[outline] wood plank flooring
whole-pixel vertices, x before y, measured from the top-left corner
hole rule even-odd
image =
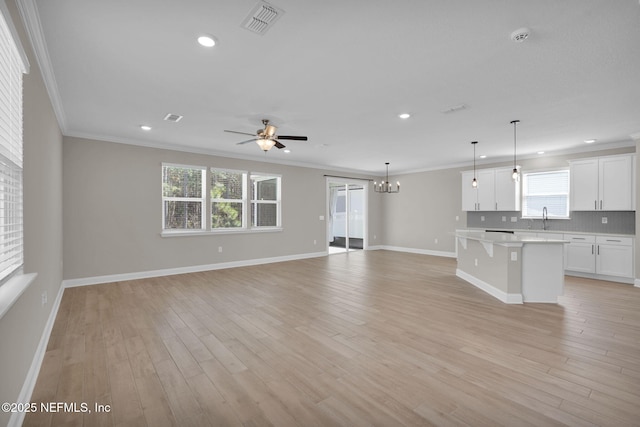
[[[627,285],[568,277],[560,304],[506,305],[456,277],[454,259],[384,251],[363,251],[305,260],[66,289],[33,395],[33,402],[87,403],[91,413],[60,412],[27,414],[24,426],[352,426],[369,425],[392,426],[502,426],[640,426],[640,289]],[[94,404],[109,405],[110,412],[95,412]]]

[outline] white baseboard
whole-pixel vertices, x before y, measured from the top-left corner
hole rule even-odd
[[[565,275],[600,280],[608,281],[627,284],[632,284],[635,286],[640,287],[640,279],[629,278],[627,277],[622,277],[605,275],[595,274],[570,271],[565,270]]]
[[[61,284],[60,288],[52,307],[33,358],[32,362],[24,382],[20,393],[16,401],[24,403],[31,401],[31,397],[35,387],[39,373],[46,351],[51,332],[54,325],[64,291],[64,285]],[[17,427],[22,426],[26,412],[13,412],[7,425],[9,427]]]
[[[496,288],[493,286],[459,269],[456,269],[456,276],[468,282],[487,293],[501,301],[508,304],[523,304],[523,299],[522,294],[509,294]]]
[[[634,279],[634,286],[636,287],[640,287],[640,279],[636,279],[638,278]]]
[[[327,251],[319,252],[285,256],[236,261],[212,264],[191,266],[130,273],[126,273],[91,277],[63,280],[63,288],[100,284],[156,277],[215,270],[238,267],[251,266],[271,263],[288,261],[327,256]]]
[[[376,249],[380,249],[393,251],[410,253],[435,256],[443,257],[456,258],[456,252],[437,251],[422,249],[413,248],[401,247],[386,245],[376,246]],[[371,247],[368,248],[371,249]]]

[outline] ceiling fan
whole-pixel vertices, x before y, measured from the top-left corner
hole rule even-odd
[[[265,127],[262,129],[258,129],[255,134],[230,130],[223,130],[226,132],[253,136],[254,138],[237,143],[239,145],[255,141],[260,147],[265,152],[269,150],[274,146],[279,149],[286,148],[279,140],[289,140],[306,141],[309,139],[305,136],[275,135],[277,127],[270,124],[268,119],[263,119],[262,122]]]

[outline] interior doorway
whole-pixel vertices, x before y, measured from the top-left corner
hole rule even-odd
[[[327,178],[327,249],[329,254],[344,253],[349,251],[366,249],[367,245],[368,199],[368,181],[352,180],[333,178]]]

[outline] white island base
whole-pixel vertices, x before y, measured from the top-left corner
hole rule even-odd
[[[564,256],[563,245],[565,241],[560,240],[521,236],[517,236],[512,234],[474,231],[456,231],[458,266],[456,272],[457,276],[481,289],[505,303],[515,304],[528,303],[557,303],[558,297],[564,293]]]

